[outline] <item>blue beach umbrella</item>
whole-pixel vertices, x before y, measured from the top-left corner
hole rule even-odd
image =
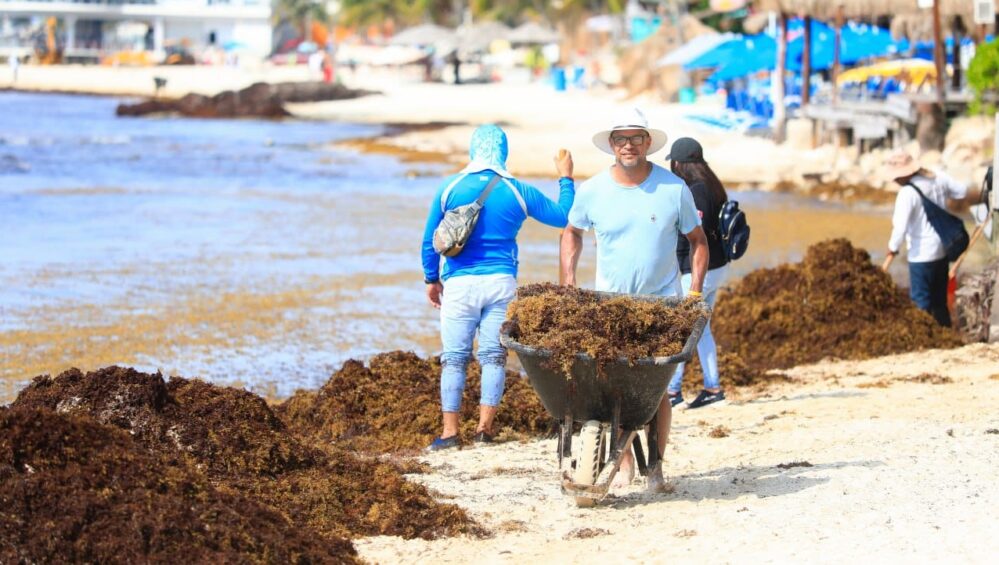
[[[866,59],[886,56],[899,52],[899,47],[886,29],[852,22],[843,27],[841,32],[840,51],[841,64],[850,65]],[[818,27],[813,27],[812,41],[811,68],[814,72],[832,67],[835,47],[835,31],[824,24]],[[788,43],[788,70],[801,71],[804,46],[803,34]]]
[[[733,57],[717,69],[707,80],[712,81],[723,81],[741,77],[765,70],[771,70],[775,68],[776,54],[776,42],[767,35],[756,35],[758,36],[745,37],[738,49],[733,50]]]
[[[684,64],[683,67],[686,70],[691,70],[707,68],[714,68],[730,62],[735,56],[734,54],[743,44],[744,36],[736,36],[717,45]]]
[[[704,54],[685,66],[687,70],[702,68],[717,68],[716,72],[708,79],[713,81],[744,76],[762,69],[773,68],[776,46],[774,39],[764,34],[749,36],[741,36],[727,42],[715,49]]]

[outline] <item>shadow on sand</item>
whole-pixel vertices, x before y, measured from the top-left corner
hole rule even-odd
[[[732,500],[748,495],[764,498],[792,494],[820,484],[828,483],[830,479],[826,472],[849,467],[875,468],[884,465],[881,461],[866,460],[813,464],[802,462],[788,462],[785,469],[777,466],[748,466],[728,467],[697,474],[672,477],[670,482],[676,489],[670,493],[651,493],[644,490],[616,498],[608,498],[604,505],[615,508],[626,508],[666,500],[677,500],[698,501],[707,499],[716,500]]]
[[[833,391],[803,394],[792,396],[784,396],[769,398],[759,398],[747,401],[743,404],[760,404],[787,401],[797,401],[809,399],[828,398],[843,398],[867,396],[869,394],[865,392],[849,391],[841,390],[839,391]]]

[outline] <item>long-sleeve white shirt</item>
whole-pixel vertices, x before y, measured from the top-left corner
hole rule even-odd
[[[906,185],[901,188],[897,195],[892,221],[893,227],[888,246],[889,250],[898,253],[904,237],[907,246],[907,258],[910,263],[936,261],[946,256],[940,237],[928,221],[920,195],[910,186]],[[915,176],[909,181],[916,185],[928,199],[946,209],[946,199],[964,199],[967,193],[967,187],[945,174],[937,172],[933,179],[919,174]]]

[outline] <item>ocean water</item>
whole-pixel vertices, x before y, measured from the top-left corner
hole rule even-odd
[[[419,253],[426,210],[442,176],[449,171],[439,164],[403,164],[390,157],[363,154],[335,146],[337,141],[383,133],[379,126],[289,121],[114,117],[115,98],[0,92],[0,401],[9,400],[31,376],[77,366],[86,370],[113,363],[242,386],[279,397],[299,388],[317,388],[345,361],[399,348],[426,355],[437,353],[437,314],[425,301]],[[753,269],[800,259],[808,244],[841,235],[869,249],[880,251],[888,237],[890,209],[836,205],[793,196],[750,191],[733,194],[747,211],[753,231],[750,253],[732,267],[735,278]],[[529,222],[520,236],[521,282],[557,280],[558,231]],[[588,245],[582,258],[580,280],[592,281],[594,254]],[[554,181],[533,179],[534,184],[551,195],[558,191]]]

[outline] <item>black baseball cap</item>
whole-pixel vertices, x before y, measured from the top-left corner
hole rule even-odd
[[[700,144],[692,138],[686,137],[675,139],[672,145],[670,152],[665,158],[667,161],[688,162],[703,162],[703,150]]]

